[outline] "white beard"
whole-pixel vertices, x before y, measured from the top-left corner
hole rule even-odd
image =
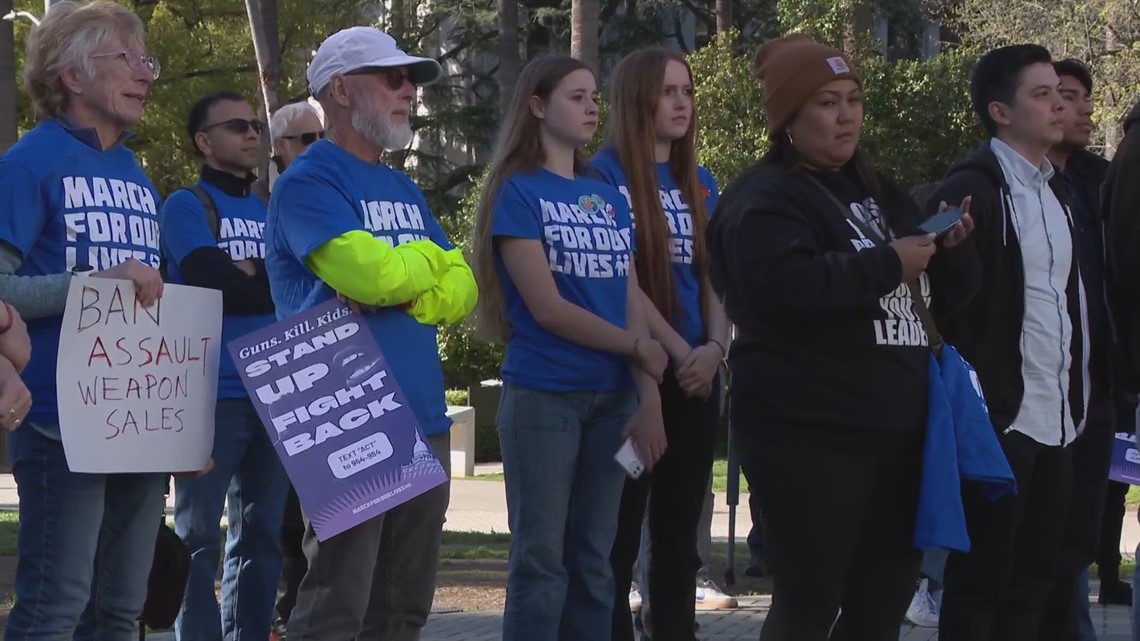
[[[395,150],[404,148],[412,141],[414,134],[409,124],[393,125],[391,118],[391,113],[381,113],[377,107],[372,97],[366,93],[362,92],[357,95],[350,114],[353,129],[375,144],[386,150]]]

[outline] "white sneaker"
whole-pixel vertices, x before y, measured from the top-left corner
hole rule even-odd
[[[927,583],[925,579],[912,597],[912,601],[906,613],[906,619],[916,626],[927,628],[937,628],[939,623],[939,606],[927,589]]]
[[[714,582],[710,579],[698,579],[695,594],[695,608],[698,610],[717,610],[734,609],[738,607],[738,603],[735,598],[722,592]]]
[[[629,593],[629,604],[631,612],[637,613],[642,608],[642,597],[639,591],[637,584],[632,584]]]

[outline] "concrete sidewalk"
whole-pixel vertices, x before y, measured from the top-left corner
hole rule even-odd
[[[702,641],[756,641],[770,604],[770,596],[740,598],[740,608],[731,611],[697,612],[697,619],[701,627],[696,637]],[[432,614],[421,637],[421,641],[500,641],[502,634],[502,613],[498,612]],[[1093,604],[1092,616],[1099,641],[1130,641],[1130,609],[1122,606],[1105,607]],[[932,629],[916,628],[908,624],[903,626],[899,641],[938,641],[937,632]],[[147,635],[148,641],[174,641],[174,633],[165,632]]]

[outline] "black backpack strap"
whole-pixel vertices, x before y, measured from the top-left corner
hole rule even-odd
[[[196,196],[200,200],[204,207],[207,222],[216,240],[220,239],[220,218],[216,207],[211,196],[200,186],[196,184],[192,184],[183,188]]]
[[[927,335],[929,346],[937,357],[940,353],[944,342],[931,313],[922,296],[920,288],[917,282],[910,282],[906,284],[911,294],[913,310],[918,317]],[[884,229],[881,234],[872,229],[869,225],[855,216],[850,207],[841,203],[829,189],[809,173],[803,172],[803,175],[828,197],[844,217],[859,229],[866,237],[880,247],[889,244],[890,233],[888,229]]]
[[[215,203],[208,193],[197,184],[192,184],[179,188],[193,194],[202,204],[204,208],[206,221],[216,241],[220,239],[220,218]],[[160,249],[160,264],[159,269],[164,281],[168,281],[168,268],[165,250]],[[163,213],[164,207],[159,212],[160,240],[161,238],[161,231],[164,227]]]

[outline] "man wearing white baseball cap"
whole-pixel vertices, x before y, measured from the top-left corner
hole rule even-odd
[[[438,325],[458,322],[473,309],[477,295],[474,278],[459,249],[453,247],[432,215],[422,193],[405,174],[394,171],[379,160],[383,152],[408,146],[414,134],[408,122],[417,86],[438,80],[442,70],[435,60],[410,56],[399,49],[392,37],[371,27],[353,27],[330,36],[319,48],[307,71],[310,90],[325,110],[327,137],[312,144],[279,178],[272,193],[266,227],[266,266],[278,317],[284,318],[340,295],[366,308],[366,319],[437,458],[449,469],[449,428],[436,338]],[[434,595],[440,536],[449,499],[449,487],[446,483],[322,543],[307,522],[303,545],[309,564],[285,633],[291,641],[416,641],[428,617]]]

